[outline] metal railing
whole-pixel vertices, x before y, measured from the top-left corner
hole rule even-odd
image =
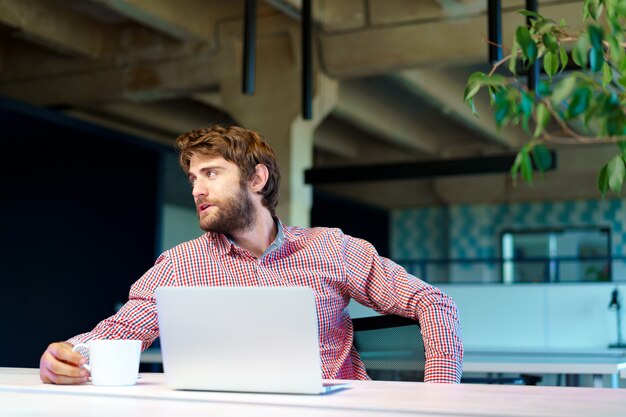
[[[568,282],[607,282],[626,279],[616,279],[614,273],[616,269],[626,271],[626,256],[614,255],[610,256],[583,257],[569,256],[547,257],[501,258],[459,258],[437,259],[403,259],[396,262],[401,265],[410,273],[428,282],[499,283],[528,283],[532,282],[543,283]]]

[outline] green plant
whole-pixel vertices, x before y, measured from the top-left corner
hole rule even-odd
[[[584,0],[582,16],[586,29],[573,34],[564,21],[559,22],[525,10],[519,12],[530,19],[530,25],[519,26],[516,30],[514,42],[507,56],[492,65],[490,73],[476,72],[469,77],[463,97],[477,117],[474,98],[481,89],[487,88],[498,127],[509,124],[520,125],[529,135],[529,141],[521,147],[510,171],[515,181],[519,175],[531,184],[534,171],[543,172],[551,165],[551,155],[546,145],[552,143],[617,143],[617,154],[601,168],[598,177],[598,188],[603,196],[610,190],[619,194],[626,177],[626,28],[626,0]],[[539,59],[548,78],[540,82],[537,91],[531,91],[520,81],[517,66],[521,63],[526,70]],[[570,62],[570,57],[578,70],[562,72]],[[499,74],[506,67],[511,76]]]

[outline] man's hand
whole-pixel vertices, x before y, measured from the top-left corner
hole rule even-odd
[[[89,375],[87,371],[79,366],[86,364],[86,360],[81,354],[72,351],[73,346],[68,342],[59,342],[50,344],[40,359],[40,377],[43,383],[66,384],[79,384],[88,381]]]

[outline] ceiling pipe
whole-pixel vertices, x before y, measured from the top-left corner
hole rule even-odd
[[[244,26],[244,33],[243,37],[244,41],[243,66],[242,92],[247,95],[253,95],[255,91],[255,75],[256,53],[256,22],[257,0],[246,0],[245,3]]]
[[[502,59],[502,21],[501,0],[489,0],[487,14],[488,12],[488,50],[489,62],[492,64]]]
[[[303,119],[308,120],[312,119],[312,34],[312,27],[311,0],[302,0],[302,16],[301,39],[302,43],[301,47],[302,53],[302,115]]]
[[[429,179],[443,177],[503,173],[509,174],[517,156],[515,153],[511,155],[487,156],[444,160],[433,160],[401,163],[368,165],[341,167],[312,168],[305,171],[305,183],[314,185],[325,184],[408,179]],[[551,158],[551,164],[545,171],[557,169],[557,157],[556,152],[550,150]]]

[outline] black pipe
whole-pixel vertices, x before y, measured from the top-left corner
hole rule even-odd
[[[312,27],[311,4],[311,0],[302,0],[302,31],[301,35],[302,45],[302,116],[305,120],[310,120],[312,117]]]
[[[249,95],[253,95],[255,90],[256,38],[256,16],[257,4],[256,0],[245,0],[245,10],[244,25],[243,66],[242,93]]]
[[[528,71],[528,89],[531,91],[537,91],[538,84],[540,77],[540,59],[538,58],[530,67]],[[526,0],[526,10],[537,13],[538,11],[538,0]],[[534,18],[527,16],[526,23],[529,28],[531,27],[531,22]]]
[[[458,176],[495,173],[509,173],[517,155],[507,155],[475,157],[447,160],[435,160],[387,164],[366,165],[343,167],[313,168],[305,170],[305,184],[324,184],[405,179],[425,179],[450,176]],[[551,157],[551,165],[546,170],[552,170],[557,168],[557,156],[554,151],[550,151]]]
[[[501,0],[488,0],[488,42],[489,40],[488,48],[489,62],[492,64],[502,59],[502,21]]]

